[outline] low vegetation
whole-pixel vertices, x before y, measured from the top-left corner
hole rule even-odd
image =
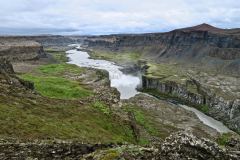
[[[184,72],[180,70],[179,70],[177,65],[175,64],[162,64],[164,63],[158,64],[153,63],[149,63],[147,64],[148,68],[146,74],[146,76],[156,78],[162,81],[173,81],[182,84],[184,84],[187,78],[185,74],[181,72]]]
[[[151,143],[151,139],[155,139],[155,140],[159,139],[163,140],[172,132],[177,130],[175,127],[167,124],[165,124],[157,120],[156,121],[155,115],[152,110],[145,109],[138,106],[132,105],[127,105],[123,107],[123,111],[133,113],[137,125],[141,126],[141,128],[139,138],[139,144],[144,145]]]
[[[116,119],[116,117],[112,116],[109,108],[102,100],[93,100],[93,90],[86,85],[82,83],[80,78],[73,78],[85,73],[89,70],[77,67],[78,66],[62,63],[58,63],[39,66],[38,68],[28,73],[17,75],[21,78],[34,82],[35,90],[43,96],[33,94],[32,91],[20,88],[11,88],[11,92],[5,87],[1,90],[0,103],[0,124],[2,127],[0,131],[0,136],[26,140],[45,139],[51,140],[56,139],[81,141],[87,143],[122,143],[127,142],[132,143],[136,143],[131,126],[120,118]],[[104,76],[102,73],[100,76]]]
[[[49,104],[38,102],[34,105],[29,103],[28,101],[22,100],[22,103],[24,103],[24,108],[19,107],[21,103],[17,105],[10,105],[0,104],[0,111],[1,115],[0,120],[0,124],[2,127],[0,131],[1,136],[9,137],[13,137],[23,139],[55,139],[76,140],[86,142],[93,142],[91,143],[104,142],[106,143],[111,142],[130,142],[134,143],[134,139],[132,136],[132,132],[130,127],[120,120],[116,120],[91,107],[87,104],[81,106],[70,104],[64,104],[58,103],[54,104],[50,102]]]
[[[95,51],[90,53],[91,57],[93,58],[109,60],[114,62],[121,63],[135,63],[139,60],[141,59],[141,53],[137,51],[124,51],[120,53],[121,52],[103,51],[99,50],[95,50]]]
[[[24,80],[28,80],[29,81],[34,82],[35,87],[36,91],[40,93],[42,95],[50,98],[69,99],[74,99],[86,97],[91,95],[91,91],[87,89],[86,89],[77,82],[75,81],[68,80],[64,78],[58,77],[36,76],[28,75],[30,74],[26,74],[21,76]]]
[[[136,122],[140,125],[146,129],[146,131],[152,135],[157,135],[158,133],[158,132],[155,127],[153,122],[151,121],[149,115],[148,117],[147,113],[140,109],[139,107],[135,106],[127,106],[123,109],[128,112],[132,112],[134,114]]]
[[[222,135],[217,138],[217,143],[222,146],[225,146],[232,136],[232,133],[222,133],[224,134],[220,134]]]
[[[64,62],[68,62],[68,57],[66,57],[66,55],[65,51],[57,51],[53,49],[49,48],[50,49],[45,49],[46,52],[53,56],[53,57],[56,61],[61,63]]]
[[[92,106],[97,109],[103,113],[107,115],[110,115],[111,111],[109,107],[110,106],[108,106],[102,102],[98,101],[97,101],[95,102],[94,102]]]
[[[65,73],[70,74],[81,74],[84,70],[74,65],[66,64],[51,64],[49,65],[40,66],[34,73],[29,73],[21,75],[20,77],[24,79],[29,81],[34,82],[35,87],[36,91],[43,95],[51,98],[70,99],[75,99],[89,96],[92,94],[90,90],[86,88],[86,86],[81,85],[80,82],[65,78]]]

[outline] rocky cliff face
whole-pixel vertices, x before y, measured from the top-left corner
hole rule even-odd
[[[34,41],[21,39],[10,37],[0,37],[0,58],[4,58],[13,61],[18,61],[35,59],[40,57],[44,57],[45,55],[42,45]]]
[[[134,35],[117,35],[94,37],[90,37],[85,42],[89,47],[96,48],[107,48],[116,51],[124,49],[134,49],[144,53],[147,58],[151,58],[157,61],[165,60],[172,60],[184,63],[187,59],[189,63],[198,64],[200,65],[205,64],[206,67],[212,68],[218,71],[226,72],[226,71],[232,74],[240,74],[239,66],[240,68],[240,36],[231,30],[214,29],[216,28],[204,24],[199,26],[193,27],[186,29],[180,29],[165,33],[157,33]]]
[[[14,74],[14,70],[13,67],[9,61],[5,59],[0,59],[0,73],[2,74],[6,73],[4,74]]]
[[[187,80],[185,85],[179,84],[175,82],[170,81],[164,82],[156,78],[152,78],[145,76],[143,76],[142,81],[142,85],[144,89],[152,89],[162,94],[166,94],[171,96],[176,97],[191,104],[198,106],[199,106],[200,111],[205,105],[205,112],[214,118],[219,120],[223,122],[227,125],[233,130],[240,132],[240,109],[239,111],[240,105],[240,100],[238,99],[231,100],[227,100],[221,97],[217,96],[209,90],[205,88],[197,81],[193,79],[188,81]],[[197,88],[197,92],[194,93],[188,90],[188,86],[189,84],[193,85]]]
[[[6,159],[6,157],[9,159],[79,159],[85,154],[91,153],[92,152],[98,149],[103,149],[111,147],[112,145],[97,144],[95,145],[85,144],[74,142],[56,142],[52,143],[48,142],[26,142],[22,143],[16,142],[7,142],[4,140],[2,140],[6,142],[2,142],[0,144],[0,159]]]
[[[34,88],[34,84],[28,81],[23,80],[16,76],[12,65],[9,60],[0,58],[0,88],[2,91],[7,88],[13,86],[17,88],[20,88],[33,90]]]
[[[8,36],[6,37],[0,37],[0,58],[6,58],[12,61],[18,61],[36,59],[36,58],[45,57],[46,55],[43,49],[43,47],[65,47],[69,45],[70,44],[76,43],[80,43],[87,37],[77,36]]]
[[[240,42],[239,29],[231,29],[229,30],[217,28],[203,23],[202,25],[180,29],[165,33],[156,33],[133,35],[121,35],[99,36],[88,37],[88,38],[85,42],[89,48],[96,49],[100,49],[114,51],[114,53],[119,54],[124,51],[127,51],[139,53],[145,60],[157,63],[170,62],[196,71],[195,75],[199,71],[208,71],[215,74],[228,75],[232,78],[235,77],[239,77],[240,71]],[[220,83],[215,86],[215,91],[210,90],[211,83],[216,83],[214,77],[209,76],[208,79],[213,79],[208,81],[199,83],[201,76],[191,79],[184,84],[180,84],[174,81],[164,81],[151,77],[143,76],[143,88],[148,89],[154,89],[161,93],[177,97],[192,104],[200,106],[208,106],[208,108],[205,107],[206,112],[213,117],[225,123],[232,129],[240,132],[240,110],[239,112],[240,104],[238,87],[231,85],[228,86]],[[230,92],[236,95],[229,99],[223,94],[227,94]],[[188,89],[190,84],[198,89],[194,92]],[[226,81],[226,83],[235,83],[231,81]],[[231,97],[230,93],[228,97]]]
[[[31,40],[33,40],[40,43],[41,44],[45,47],[59,46],[63,46],[65,47],[70,44],[82,43],[83,39],[85,39],[85,37],[81,36],[34,36],[30,37],[24,37]]]

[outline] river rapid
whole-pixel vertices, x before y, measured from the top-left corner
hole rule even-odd
[[[91,59],[88,53],[84,51],[80,51],[80,46],[78,45],[71,45],[76,47],[76,49],[73,49],[66,52],[68,57],[70,61],[67,63],[78,65],[76,66],[85,67],[99,69],[105,70],[109,72],[109,76],[111,84],[111,87],[115,87],[120,93],[120,98],[123,99],[128,99],[135,96],[138,92],[136,88],[140,85],[141,85],[141,77],[139,76],[124,73],[120,70],[123,68],[119,66],[112,62],[104,60],[101,60]],[[231,130],[230,130],[220,122],[191,107],[189,107],[185,105],[177,105],[175,106],[181,107],[187,110],[194,112],[201,121],[205,124],[215,129],[219,132],[222,133],[231,132]]]

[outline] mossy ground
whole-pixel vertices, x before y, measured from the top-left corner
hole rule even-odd
[[[15,86],[0,83],[1,92],[0,101],[0,124],[2,127],[0,131],[0,137],[9,137],[28,140],[43,139],[54,139],[73,140],[92,143],[118,143],[123,142],[136,143],[132,130],[130,125],[120,118],[116,119],[107,109],[109,106],[104,101],[92,99],[93,92],[92,88],[85,84],[83,84],[81,78],[74,78],[82,74],[87,74],[89,70],[72,65],[63,63],[60,57],[58,64],[50,64],[40,66],[28,73],[18,74],[22,78],[31,81],[35,83],[35,90],[40,94],[35,94],[30,90]]]
[[[229,140],[230,140],[233,135],[232,133],[224,133],[220,135],[217,139],[217,143],[222,146],[225,146]]]
[[[132,135],[131,129],[123,122],[119,121],[115,121],[112,117],[107,116],[100,111],[92,107],[87,104],[80,106],[68,104],[60,104],[50,105],[41,103],[34,105],[26,105],[27,102],[23,100],[24,104],[24,108],[20,108],[17,106],[13,106],[1,104],[0,107],[1,118],[0,119],[0,123],[2,127],[0,131],[1,136],[11,137],[23,139],[55,139],[76,140],[86,142],[90,142],[94,143],[101,142],[105,143],[116,142],[134,142]]]
[[[19,76],[22,78],[29,81],[34,82],[35,87],[36,91],[40,93],[41,95],[46,96],[50,98],[71,99],[75,99],[89,96],[92,94],[90,89],[86,89],[88,88],[80,83],[80,82],[65,78],[66,73],[71,74],[80,74],[82,73],[84,69],[82,69],[74,65],[66,64],[63,63],[59,64],[53,64],[41,66],[36,70],[32,73],[27,73]]]
[[[47,48],[49,49],[45,49],[46,52],[53,56],[54,59],[59,62],[68,62],[68,57],[67,59],[65,51],[61,51],[55,50],[51,48]]]
[[[156,78],[164,82],[165,81],[173,81],[178,83],[183,84],[186,82],[187,78],[186,73],[185,74],[183,70],[180,70],[176,64],[168,64],[162,63],[158,64],[154,63],[147,63],[148,68],[146,74],[147,77],[151,77]]]

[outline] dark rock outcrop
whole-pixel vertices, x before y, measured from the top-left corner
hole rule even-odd
[[[11,143],[7,142],[3,143],[0,143],[0,159],[79,159],[85,154],[86,154],[90,153],[98,149],[103,149],[108,148],[113,146],[111,144],[107,145],[101,144],[92,145],[88,144],[84,144],[75,142],[47,142],[49,143],[43,142],[30,142],[22,143],[18,142],[14,143],[10,142]]]
[[[215,94],[211,93],[211,91],[201,86],[202,85],[195,80],[194,79],[187,81],[185,85],[176,83],[177,82],[168,81],[164,82],[156,78],[146,77],[148,76],[143,76],[142,81],[142,87],[145,89],[153,89],[162,94],[166,94],[170,96],[176,97],[193,105],[200,106],[207,106],[208,108],[206,112],[208,114],[214,118],[223,122],[230,128],[235,131],[240,132],[240,109],[239,111],[240,105],[240,101],[239,99],[231,100],[226,100],[221,97],[216,96]],[[190,82],[194,85],[196,85],[197,91],[194,93],[188,90],[188,83],[191,83]]]
[[[14,74],[14,70],[12,64],[10,63],[11,62],[5,59],[0,59],[0,74],[6,73],[4,74],[8,73],[9,74]]]
[[[8,85],[12,86],[19,87],[27,89],[34,90],[34,83],[21,79],[15,75],[15,73],[12,65],[9,60],[3,59],[0,58],[0,85]]]
[[[41,44],[34,41],[14,38],[12,37],[0,37],[0,58],[4,58],[9,60],[12,61],[19,61],[36,59],[42,57],[46,56],[46,55]]]
[[[179,132],[174,134],[173,134],[167,138],[166,139],[161,146],[160,151],[158,155],[158,159],[165,160],[180,160],[178,159],[185,160],[190,159],[207,160],[205,159],[212,160],[227,160],[232,159],[232,160],[236,159],[237,160],[239,157],[239,155],[233,153],[233,154],[228,151],[224,151],[215,143],[206,139],[204,139],[198,138],[190,133],[184,132]]]

